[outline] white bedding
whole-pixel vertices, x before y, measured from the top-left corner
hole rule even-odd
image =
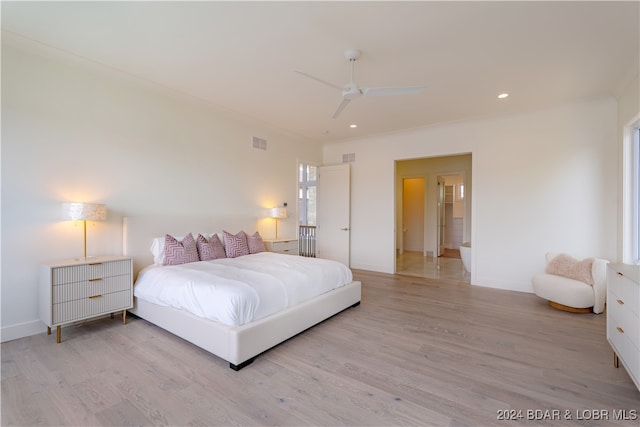
[[[262,318],[351,282],[353,273],[341,263],[327,260],[264,252],[240,257],[197,262],[173,266],[149,266],[140,272],[134,288],[134,296],[155,304],[172,307],[188,311],[197,316],[220,322],[230,326],[239,326]]]

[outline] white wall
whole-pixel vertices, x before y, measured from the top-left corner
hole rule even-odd
[[[108,221],[88,225],[88,251],[89,255],[122,253],[122,216],[131,215],[187,213],[256,216],[256,226],[265,238],[274,237],[274,220],[259,219],[264,209],[288,201],[292,217],[279,223],[279,236],[294,236],[297,189],[297,160],[320,164],[323,153],[320,146],[283,133],[260,123],[240,118],[201,102],[37,45],[3,34],[2,57],[2,240],[1,320],[3,341],[44,331],[44,326],[38,319],[38,268],[42,261],[82,256],[82,228],[60,220],[60,204],[65,201],[84,201],[106,203],[108,210]],[[250,148],[252,135],[268,139],[267,152]]]
[[[324,164],[340,163],[343,152],[355,152],[357,161],[352,164],[352,214],[351,267],[390,273],[394,271],[395,226],[394,160],[472,153],[472,265],[471,284],[531,292],[530,277],[544,268],[544,254],[548,251],[564,251],[579,257],[593,256],[614,259],[616,255],[616,184],[617,180],[616,143],[616,103],[612,98],[597,101],[516,115],[431,127],[364,139],[326,144],[324,148]]]

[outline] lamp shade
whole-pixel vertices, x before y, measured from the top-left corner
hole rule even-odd
[[[84,203],[63,203],[62,205],[63,219],[70,220],[102,221],[106,220],[106,205],[102,204]]]
[[[269,210],[269,217],[271,218],[275,218],[280,219],[287,218],[287,209],[283,207],[277,207]]]

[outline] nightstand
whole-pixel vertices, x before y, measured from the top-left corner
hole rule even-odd
[[[55,261],[43,264],[41,268],[39,294],[39,306],[40,318],[47,326],[47,333],[51,334],[51,328],[56,326],[57,343],[61,343],[61,325],[91,318],[110,313],[123,310],[123,324],[126,323],[126,310],[133,307],[133,289],[132,258],[124,256],[99,256],[95,257]]]
[[[266,251],[277,253],[294,255],[298,255],[298,239],[274,239],[272,240],[263,240],[265,247]]]

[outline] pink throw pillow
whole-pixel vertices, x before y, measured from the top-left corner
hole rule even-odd
[[[203,235],[199,234],[196,241],[199,258],[202,261],[217,259],[222,258],[226,258],[226,253],[224,248],[217,234],[214,234],[208,241]]]
[[[223,231],[225,252],[228,258],[233,258],[249,254],[249,249],[248,244],[246,232],[242,231],[234,235],[226,231]]]
[[[184,237],[182,241],[179,241],[174,237],[170,235],[165,235],[165,254],[164,265],[176,265],[199,261],[198,253],[196,243],[191,233],[189,233]]]
[[[252,236],[247,235],[248,245],[250,254],[259,253],[265,251],[264,243],[262,237],[257,230]]]
[[[583,282],[593,286],[594,284],[592,273],[593,258],[588,258],[580,261],[566,254],[559,254],[550,260],[546,267],[546,273],[565,277]]]

